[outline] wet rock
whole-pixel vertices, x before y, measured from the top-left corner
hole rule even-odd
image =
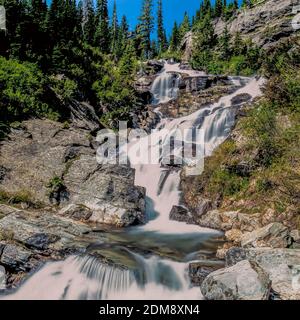
[[[189,264],[189,276],[193,285],[200,286],[203,282],[206,277],[211,273],[219,269],[224,267],[224,263],[221,261],[200,261],[198,262],[194,262]]]
[[[283,224],[275,222],[257,230],[244,234],[241,238],[241,243],[242,247],[265,247],[280,248],[284,248],[288,247],[291,243],[291,238],[289,234],[288,228],[283,225]]]
[[[208,275],[201,285],[201,292],[207,300],[267,300],[270,292],[271,282],[266,273],[257,265],[246,260],[244,260],[231,267],[218,270]]]
[[[52,251],[79,250],[87,246],[81,238],[82,238],[84,234],[88,242],[89,240],[87,233],[92,232],[92,228],[84,224],[55,215],[51,212],[42,211],[42,212],[29,211],[14,209],[14,211],[0,220],[0,233],[5,234],[10,234],[9,241],[12,241],[20,243],[25,247],[30,247],[34,248],[35,246],[42,247],[47,243],[47,248]]]
[[[165,64],[161,61],[155,60],[148,60],[146,63],[148,67],[149,67],[155,72],[153,73],[157,73],[159,72],[163,69],[164,65]]]
[[[28,250],[20,246],[19,246],[12,244],[4,244],[4,249],[3,247],[1,256],[0,260],[0,263],[7,267],[16,271],[25,271],[31,268],[29,261],[32,255],[32,253]]]
[[[185,208],[181,206],[173,206],[173,207],[170,213],[170,220],[174,220],[176,221],[190,223],[194,223],[194,220],[192,214]]]
[[[49,245],[49,244],[54,243],[60,239],[60,237],[56,235],[52,234],[42,233],[39,233],[35,234],[26,240],[26,242],[27,246],[32,247],[33,247],[40,250],[44,250],[48,249]]]
[[[287,300],[300,300],[300,250],[294,249],[279,249],[257,248],[230,248],[226,255],[226,265],[230,266],[242,260],[247,259],[256,263],[267,273],[272,283],[272,290],[278,299]]]
[[[239,106],[247,102],[251,101],[252,97],[250,94],[244,93],[243,94],[239,94],[232,98],[231,101],[231,105],[234,106]]]

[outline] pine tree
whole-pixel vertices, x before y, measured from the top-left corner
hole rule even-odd
[[[219,42],[220,42],[221,55],[221,59],[229,59],[230,55],[231,55],[230,44],[230,34],[229,34],[227,25],[226,25],[222,35],[220,38]]]
[[[143,0],[142,11],[142,13],[139,19],[140,21],[140,29],[142,44],[143,54],[144,58],[148,59],[151,51],[151,35],[154,25],[153,23],[152,8],[153,5],[152,0]]]
[[[180,36],[180,40],[184,37],[187,32],[189,32],[191,27],[190,24],[189,16],[188,16],[187,12],[184,13],[184,17],[183,21],[180,26],[179,31]]]
[[[117,53],[117,49],[119,38],[119,28],[118,24],[117,11],[116,0],[114,1],[113,12],[111,28],[111,51],[115,56]]]
[[[116,44],[116,50],[115,54],[117,58],[120,58],[122,56],[127,45],[128,36],[129,28],[126,16],[124,15],[123,15],[120,26],[119,25],[118,32],[118,36]]]
[[[222,0],[216,0],[215,5],[215,10],[214,10],[216,18],[217,17],[221,17],[223,10],[223,5]]]
[[[238,0],[234,0],[233,2],[233,6],[235,10],[237,10],[239,6],[238,5]]]
[[[175,51],[178,50],[180,39],[179,29],[176,21],[175,21],[170,41],[170,49],[171,51]]]
[[[98,0],[97,3],[97,11],[96,15],[97,25],[95,36],[95,45],[100,47],[101,51],[105,53],[109,53],[110,44],[109,23],[108,9],[107,4],[107,0]]]
[[[204,17],[208,14],[211,14],[212,13],[212,9],[210,0],[204,0],[204,1],[201,6],[202,6],[202,11],[201,9],[202,15],[202,17]]]
[[[95,27],[95,12],[93,2],[93,0],[83,0],[82,7],[82,29],[84,37],[84,40],[90,45],[94,43]]]
[[[159,53],[163,52],[166,48],[166,33],[164,28],[163,17],[163,13],[162,0],[158,0],[158,4],[157,23],[157,29],[158,49]]]

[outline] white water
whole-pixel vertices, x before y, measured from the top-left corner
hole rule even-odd
[[[88,256],[82,257],[69,257],[65,261],[48,263],[40,270],[35,273],[14,293],[5,297],[7,299],[162,299],[201,299],[201,294],[199,288],[192,288],[187,277],[187,270],[188,263],[171,261],[154,256],[147,258],[131,253],[139,266],[139,278],[130,271],[102,264],[94,258]],[[227,138],[234,123],[235,115],[235,110],[231,105],[231,99],[240,94],[245,93],[250,94],[253,98],[261,94],[260,87],[263,80],[249,79],[248,84],[231,95],[221,98],[219,102],[204,108],[190,115],[176,119],[162,119],[156,128],[160,129],[146,137],[130,143],[128,156],[132,165],[136,170],[135,184],[146,188],[147,196],[151,203],[148,207],[148,213],[150,217],[156,213],[157,217],[151,220],[143,227],[136,228],[138,233],[147,236],[147,231],[155,232],[159,235],[190,234],[192,240],[202,233],[215,232],[211,230],[169,220],[169,213],[173,206],[179,204],[180,200],[179,184],[180,180],[179,171],[162,168],[160,161],[154,164],[145,164],[150,153],[160,151],[157,136],[161,136],[161,139],[165,145],[176,128],[185,129],[195,127],[202,130],[201,136],[197,137],[199,141],[203,141],[204,156],[210,155],[215,148]],[[178,65],[166,65],[164,70],[159,76],[154,87],[154,103],[177,97],[177,84],[169,79],[174,76],[166,74],[166,70],[177,72]],[[191,76],[197,75],[190,71]],[[149,140],[155,142],[149,144]]]

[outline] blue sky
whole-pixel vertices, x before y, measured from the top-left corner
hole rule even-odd
[[[172,29],[175,19],[177,22],[181,22],[185,11],[187,11],[190,15],[194,15],[196,11],[200,6],[201,0],[163,0],[163,4],[165,25],[168,35]],[[134,27],[136,24],[140,15],[141,8],[143,0],[116,0],[118,12],[118,16],[120,17],[124,14],[126,15],[129,21],[131,27]],[[108,0],[110,13],[112,10],[114,0]],[[155,6],[154,12],[156,16],[156,0],[154,0]]]
[[[194,15],[197,9],[199,9],[202,0],[163,0],[164,18],[165,26],[168,35],[170,35],[175,19],[177,22],[181,22],[183,18],[184,12],[187,11],[191,17]],[[132,29],[136,24],[140,15],[141,8],[143,0],[116,0],[119,19],[121,19],[122,15],[126,15],[130,24]],[[114,0],[108,0],[110,15],[112,11]],[[157,0],[153,0],[154,6],[154,16],[156,16],[156,8]],[[227,0],[228,3],[234,0]],[[210,1],[214,4],[214,0]],[[242,0],[238,1],[242,3]]]

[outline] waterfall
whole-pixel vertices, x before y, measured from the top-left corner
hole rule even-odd
[[[179,75],[173,73],[169,73],[165,71],[163,71],[154,81],[151,90],[152,96],[153,94],[153,99],[152,103],[156,105],[158,104],[165,103],[169,101],[177,98],[179,82],[180,78]]]
[[[131,271],[104,264],[100,262],[97,258],[89,256],[70,256],[65,261],[53,262],[49,262],[31,277],[14,293],[5,297],[7,299],[12,299],[16,300],[25,298],[30,300],[41,299],[60,300],[64,299],[69,300],[90,300],[113,299],[115,293],[126,292],[134,280],[134,276]]]
[[[127,146],[130,163],[135,170],[135,185],[145,187],[147,199],[147,213],[149,217],[147,225],[133,228],[141,252],[145,252],[144,241],[153,242],[155,234],[157,241],[153,245],[154,249],[161,248],[161,256],[163,256],[166,243],[168,250],[175,241],[181,242],[181,247],[190,248],[189,253],[179,261],[174,261],[154,255],[146,257],[126,249],[136,262],[138,270],[131,271],[126,269],[101,263],[98,259],[90,256],[79,257],[73,256],[59,262],[49,262],[36,272],[15,292],[2,298],[9,299],[137,299],[201,299],[201,294],[199,288],[191,286],[187,274],[188,262],[196,257],[201,244],[205,241],[203,234],[215,234],[219,232],[192,225],[169,220],[169,214],[173,206],[180,204],[180,170],[168,169],[162,164],[163,156],[159,157],[158,161],[147,165],[147,157],[153,153],[157,154],[163,146],[168,144],[175,130],[192,128],[201,129],[201,136],[195,136],[196,143],[202,143],[203,157],[211,155],[214,149],[218,146],[228,137],[235,121],[236,109],[240,106],[236,103],[239,95],[247,94],[254,98],[261,94],[260,87],[264,81],[253,78],[243,78],[243,87],[231,94],[222,98],[216,103],[205,107],[187,116],[175,119],[162,118],[155,131],[147,136],[131,142]],[[171,65],[165,64],[164,70],[153,83],[152,91],[154,98],[153,104],[157,104],[177,98],[179,77],[176,73],[179,65]],[[182,146],[174,141],[173,155],[180,155]],[[180,251],[180,246],[173,246],[169,258],[173,253]],[[183,70],[191,75],[199,75],[196,71]],[[128,239],[132,248],[132,238]],[[239,78],[233,80],[240,83]],[[130,231],[122,231],[128,235]],[[183,139],[189,140],[188,136]],[[192,242],[193,246],[188,247]]]
[[[71,256],[64,261],[54,262],[49,262],[25,282],[16,292],[2,298],[9,300],[17,300],[25,298],[29,300],[101,300],[107,299],[109,300],[148,299],[163,299],[167,296],[170,299],[201,299],[201,294],[198,288],[190,288],[186,273],[187,264],[160,259],[156,256],[145,260],[141,255],[133,254],[137,260],[140,266],[139,277],[136,276],[134,272],[101,263],[96,258],[89,256]]]

